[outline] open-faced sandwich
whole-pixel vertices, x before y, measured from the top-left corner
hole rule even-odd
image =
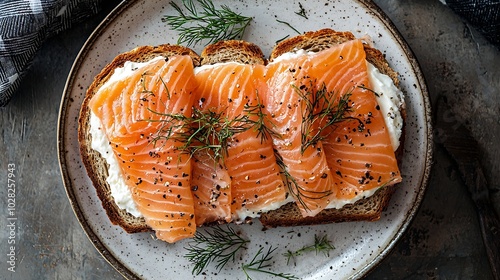
[[[110,220],[130,233],[154,230],[158,238],[170,242],[193,236],[198,226],[222,223],[242,223],[258,217],[265,228],[274,227],[379,219],[394,190],[394,186],[402,180],[398,165],[403,146],[404,100],[398,85],[397,73],[391,69],[381,52],[375,49],[365,40],[356,39],[351,33],[324,29],[285,40],[276,45],[268,60],[257,45],[242,41],[222,41],[206,47],[200,55],[185,47],[171,45],[143,46],[119,55],[98,74],[87,91],[81,110],[79,122],[79,137],[82,159]]]

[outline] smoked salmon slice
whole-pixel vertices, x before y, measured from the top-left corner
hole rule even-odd
[[[216,160],[212,152],[208,150],[196,152],[192,158],[192,171],[193,175],[191,188],[194,200],[194,208],[197,226],[211,223],[224,221],[228,223],[232,221],[231,209],[230,205],[231,201],[231,180],[226,168],[223,165],[220,160]]]
[[[308,102],[311,102],[312,95],[300,94],[301,90],[305,92],[313,90],[315,82],[310,75],[310,65],[307,54],[270,63],[267,67],[264,79],[267,90],[264,100],[266,112],[270,117],[268,125],[273,131],[273,144],[279,155],[279,159],[282,163],[283,171],[286,175],[291,192],[303,216],[314,216],[325,208],[336,195],[336,190],[333,186],[333,177],[327,161],[321,140],[308,146],[303,144],[303,136],[316,129],[317,123],[312,123],[308,126],[304,126],[304,120]]]
[[[230,205],[233,220],[238,221],[247,217],[257,217],[263,209],[273,210],[279,208],[284,202],[287,197],[287,189],[283,181],[275,156],[270,136],[265,129],[263,122],[262,105],[259,98],[258,86],[261,82],[264,70],[264,65],[251,65],[235,63],[229,63],[222,65],[211,66],[196,73],[196,80],[198,84],[197,95],[199,102],[195,103],[201,111],[220,114],[220,122],[227,124],[231,127],[228,131],[220,131],[227,134],[223,150],[223,161],[231,180],[231,201]]]
[[[351,199],[364,191],[387,185],[398,183],[402,180],[388,131],[374,92],[370,90],[370,84],[367,72],[366,55],[361,40],[353,40],[322,51],[309,57],[311,64],[308,74],[315,79],[317,87],[324,86],[327,91],[336,93],[337,102],[347,95],[349,109],[343,120],[324,130],[323,149],[328,154],[327,161],[334,175],[337,191],[336,199]]]
[[[157,238],[170,242],[193,236],[196,229],[194,214],[193,197],[191,191],[191,158],[181,148],[183,143],[177,140],[177,135],[183,132],[183,126],[175,121],[174,115],[190,116],[192,109],[192,94],[196,85],[193,72],[193,62],[189,56],[173,56],[168,59],[162,58],[156,59],[138,68],[125,78],[110,82],[108,86],[101,88],[90,101],[90,109],[101,121],[102,127],[117,158],[137,208],[143,215],[147,223],[156,233]]]

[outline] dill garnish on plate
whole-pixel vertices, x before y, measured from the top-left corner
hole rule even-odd
[[[188,243],[186,249],[188,252],[184,257],[195,264],[192,273],[198,275],[213,261],[217,263],[216,267],[219,271],[230,261],[235,261],[237,252],[241,249],[246,249],[246,244],[250,242],[250,241],[242,237],[234,230],[228,226],[224,228],[217,226],[210,231],[206,231],[204,233],[197,231],[192,241]]]
[[[162,21],[167,23],[172,29],[180,32],[177,44],[187,44],[187,46],[195,45],[204,40],[208,40],[208,44],[223,40],[238,39],[242,39],[245,30],[253,17],[244,16],[231,10],[228,6],[224,5],[217,8],[211,0],[182,0],[183,8],[174,2],[170,2],[170,5],[177,11],[178,15],[167,15],[162,18]]]
[[[288,250],[284,255],[287,259],[287,264],[289,264],[291,259],[295,262],[295,258],[305,253],[311,251],[315,251],[317,255],[319,252],[323,252],[328,258],[329,254],[329,251],[334,249],[334,248],[333,244],[332,246],[326,235],[320,237],[317,235],[315,235],[314,242],[314,244],[307,246],[305,246],[295,251]]]
[[[242,269],[245,274],[247,280],[252,280],[252,279],[249,273],[251,271],[258,272],[270,275],[279,278],[290,280],[295,280],[300,278],[290,273],[278,273],[267,269],[271,266],[272,257],[273,259],[272,253],[278,248],[269,246],[266,252],[261,246],[258,251],[250,262],[242,265]]]
[[[215,267],[219,272],[230,262],[234,263],[238,261],[238,257],[242,250],[247,249],[247,246],[250,241],[242,236],[230,226],[215,226],[210,230],[206,229],[203,233],[199,230],[185,248],[188,252],[183,256],[194,265],[192,272],[193,275],[199,275],[208,267],[211,262],[217,263]],[[265,250],[261,247],[249,262],[241,265],[241,268],[247,280],[251,280],[250,272],[267,274],[278,278],[287,279],[300,279],[294,275],[289,273],[280,273],[269,270],[272,264],[273,254],[277,248],[270,246]]]

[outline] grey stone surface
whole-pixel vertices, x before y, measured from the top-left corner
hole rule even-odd
[[[66,78],[73,61],[84,42],[98,23],[111,8],[110,3],[106,10],[98,16],[47,41],[38,54],[18,93],[6,108],[0,108],[0,213],[0,279],[121,279],[120,275],[103,259],[91,244],[75,218],[63,187],[57,160],[56,137],[59,105]],[[482,161],[498,213],[500,204],[500,146],[497,142],[500,132],[500,51],[491,45],[465,22],[436,0],[397,0],[376,2],[395,24],[414,52],[423,70],[433,104],[442,96],[447,97],[458,122],[466,124],[480,144]],[[369,279],[492,279],[474,207],[455,165],[440,145],[436,143],[433,169],[427,192],[417,216],[389,256],[366,277]],[[16,255],[18,259],[15,274],[8,271],[8,249],[7,192],[8,164],[15,164],[16,204]]]

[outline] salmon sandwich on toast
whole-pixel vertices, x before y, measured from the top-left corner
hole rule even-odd
[[[372,47],[368,41],[356,38],[350,33],[323,29],[284,40],[276,45],[268,60],[256,44],[238,40],[221,41],[208,46],[198,55],[189,48],[175,45],[143,46],[119,55],[98,74],[88,89],[80,111],[78,133],[82,160],[110,220],[130,233],[154,230],[158,238],[169,243],[194,236],[197,227],[225,223],[244,223],[258,218],[265,228],[353,221],[377,221],[387,206],[396,186],[402,181],[399,165],[403,148],[405,110],[403,96],[398,87],[398,74],[391,68],[381,52]]]

